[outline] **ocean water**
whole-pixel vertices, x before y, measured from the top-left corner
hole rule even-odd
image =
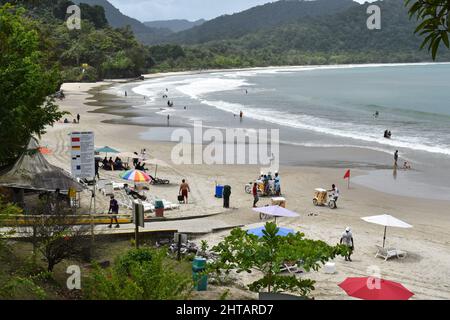
[[[392,153],[399,149],[402,160],[412,161],[414,168],[423,173],[421,178],[414,174],[414,182],[437,184],[441,187],[447,187],[450,176],[450,64],[398,64],[394,65],[362,65],[272,68],[180,75],[148,80],[143,82],[119,86],[112,89],[117,95],[126,90],[132,93],[134,109],[139,122],[166,127],[167,113],[171,118],[171,125],[190,125],[197,120],[201,120],[205,126],[223,128],[227,127],[280,129],[280,139],[284,144],[301,148],[365,149],[382,153],[382,157],[373,157],[373,153],[368,153],[366,160],[358,158],[357,162],[392,165]],[[148,133],[148,139],[165,139],[161,134],[168,135],[168,131],[151,129]],[[351,163],[354,153],[343,155],[337,152],[337,160]],[[291,152],[280,157],[288,163],[295,163],[295,154]],[[165,92],[174,103],[174,108],[167,108],[167,99],[161,98]],[[384,139],[383,134],[386,129],[392,131],[392,139]],[[241,110],[244,114],[244,120],[240,122],[237,116]],[[373,117],[378,110],[379,118]]]

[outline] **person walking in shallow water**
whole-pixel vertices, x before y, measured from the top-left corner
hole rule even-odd
[[[397,168],[398,166],[399,152],[397,149],[394,154],[394,167]]]

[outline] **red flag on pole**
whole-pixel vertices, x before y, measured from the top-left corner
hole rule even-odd
[[[348,189],[350,189],[350,179],[351,173],[350,168],[346,173],[344,177],[344,179],[348,179]]]
[[[349,179],[351,174],[351,172],[352,171],[348,170],[345,175],[344,178],[345,179]]]

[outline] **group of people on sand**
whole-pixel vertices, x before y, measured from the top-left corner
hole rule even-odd
[[[101,167],[105,170],[113,171],[116,170],[120,171],[122,170],[126,170],[125,164],[123,163],[122,159],[118,157],[113,161],[112,157],[109,158],[109,161],[106,156],[105,157],[102,161],[103,166]]]
[[[252,194],[254,199],[253,203],[253,207],[257,207],[256,206],[259,201],[259,194],[258,190],[259,188],[259,184],[263,184],[263,189],[262,196],[269,196],[271,192],[270,188],[270,184],[272,180],[273,181],[274,187],[274,191],[276,196],[280,196],[281,194],[281,181],[278,171],[277,174],[276,172],[274,177],[271,176],[273,175],[269,172],[268,174],[261,174],[261,175],[256,182],[254,182],[252,189]]]
[[[81,118],[80,114],[77,114],[76,118],[74,119],[73,119],[72,123],[77,124],[81,123],[80,122],[80,118]],[[67,124],[71,122],[67,119],[69,118],[65,118],[63,122],[63,123]]]

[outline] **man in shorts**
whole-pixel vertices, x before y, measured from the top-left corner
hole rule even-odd
[[[188,182],[187,184],[185,179],[183,179],[181,185],[180,184],[179,194],[183,196],[184,202],[186,205],[188,202],[188,193],[190,192],[190,188]]]
[[[352,234],[350,227],[347,227],[343,234],[342,235],[340,240],[340,244],[344,244],[345,245],[349,248],[349,252],[347,256],[345,256],[345,261],[352,261],[351,258],[351,254],[353,253],[354,247],[354,242]]]

